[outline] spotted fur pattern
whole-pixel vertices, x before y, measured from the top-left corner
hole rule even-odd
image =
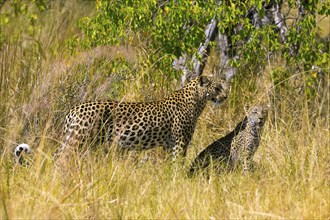
[[[217,140],[210,145],[201,152],[196,158],[191,165],[189,173],[190,176],[196,173],[197,171],[210,166],[212,161],[214,165],[226,166],[231,170],[241,164],[245,173],[250,169],[251,163],[253,156],[258,148],[263,127],[268,114],[267,108],[262,106],[254,106],[247,112],[243,120],[239,123],[237,125],[234,130],[229,133],[225,136]],[[215,167],[220,170],[218,166]]]
[[[204,76],[200,76],[193,80],[180,90],[175,91],[169,96],[162,100],[154,102],[142,102],[136,103],[113,101],[99,101],[80,104],[72,109],[69,113],[66,118],[64,131],[67,136],[60,152],[64,151],[68,147],[80,145],[89,141],[105,141],[118,143],[119,147],[123,149],[146,149],[158,146],[162,146],[174,156],[174,160],[179,155],[185,156],[188,145],[193,135],[198,118],[209,100],[219,104],[227,98],[225,86],[223,83],[215,82]]]

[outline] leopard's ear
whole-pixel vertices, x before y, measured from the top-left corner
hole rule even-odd
[[[263,110],[262,110],[264,115],[268,116],[268,113],[270,109],[270,105],[268,104],[269,105],[264,105],[262,106]]]
[[[245,114],[247,114],[249,110],[249,108],[250,108],[248,104],[244,104],[244,108]]]
[[[267,104],[264,104],[263,107],[266,111],[270,111],[268,110],[272,107],[271,106],[270,104],[265,105]]]
[[[210,84],[211,82],[208,77],[204,76],[200,76],[199,83],[200,81],[200,86],[204,87],[205,86]]]

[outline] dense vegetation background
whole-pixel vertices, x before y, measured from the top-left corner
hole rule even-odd
[[[228,1],[224,6],[212,1],[84,1],[80,0],[60,1],[15,1],[0,1],[0,217],[4,219],[11,218],[213,218],[330,218],[329,93],[329,15],[330,7],[328,1],[309,1],[299,5],[300,1],[284,1],[282,8],[288,29],[286,43],[281,37],[275,25],[270,24],[256,29],[245,16],[251,8],[256,8],[261,16],[265,13],[262,1],[252,1],[248,3]],[[63,120],[69,109],[76,104],[87,100],[104,99],[117,99],[129,101],[147,101],[158,100],[180,87],[182,72],[173,68],[173,62],[184,54],[191,59],[195,56],[201,43],[205,40],[204,29],[213,18],[218,20],[219,31],[223,33],[236,32],[231,39],[237,58],[229,62],[231,66],[237,68],[237,72],[231,83],[228,100],[218,108],[209,104],[200,118],[183,168],[177,170],[162,160],[160,148],[141,153],[141,159],[148,153],[158,160],[141,163],[133,156],[104,155],[102,150],[92,150],[83,158],[79,155],[68,162],[66,170],[56,166],[50,158],[54,150],[61,145]],[[270,105],[269,117],[266,124],[259,149],[255,156],[257,167],[256,171],[246,176],[234,173],[219,176],[214,173],[208,180],[201,176],[191,179],[185,178],[186,168],[199,151],[232,129],[243,117],[245,104],[253,105],[260,104]],[[31,166],[23,167],[14,163],[12,151],[16,145],[23,142],[30,144],[34,152]],[[214,41],[203,75],[222,75],[219,63],[219,49]],[[238,25],[243,26],[242,31],[235,32]]]

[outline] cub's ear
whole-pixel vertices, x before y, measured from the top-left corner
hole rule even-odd
[[[271,105],[269,104],[265,105],[263,105],[263,108],[267,111],[269,111],[271,109]]]
[[[212,82],[207,78],[209,77],[204,76],[200,76],[200,80],[199,78],[200,82],[200,86],[202,86],[202,87],[210,84]]]
[[[250,107],[248,104],[244,104],[244,109],[246,115],[249,111]]]

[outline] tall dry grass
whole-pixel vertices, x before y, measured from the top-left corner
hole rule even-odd
[[[83,219],[121,218],[130,219],[144,218],[163,219],[210,219],[233,218],[268,219],[329,219],[330,208],[329,84],[328,71],[321,82],[316,99],[312,102],[299,89],[304,86],[303,73],[297,75],[298,87],[291,86],[295,78],[287,79],[279,84],[274,84],[269,75],[275,66],[285,64],[273,61],[258,77],[247,72],[234,80],[227,102],[219,107],[208,105],[199,120],[185,163],[182,167],[169,164],[156,154],[161,150],[155,149],[135,155],[104,154],[101,148],[87,151],[84,157],[75,155],[66,162],[64,168],[52,162],[51,155],[62,142],[61,128],[66,113],[70,107],[82,101],[97,99],[113,98],[134,101],[156,100],[171,92],[178,83],[167,82],[166,73],[158,72],[158,78],[151,78],[153,71],[152,64],[145,63],[143,58],[149,55],[138,47],[105,47],[83,52],[71,57],[66,55],[64,42],[65,38],[77,33],[75,25],[79,16],[91,13],[78,0],[54,7],[52,11],[40,16],[45,16],[47,22],[42,24],[39,34],[33,37],[39,41],[40,49],[36,49],[34,43],[24,37],[24,24],[24,18],[12,18],[16,25],[4,31],[9,36],[18,31],[20,45],[13,38],[1,48],[0,57],[1,72],[0,83],[0,219],[55,219],[62,218]],[[219,175],[213,174],[207,179],[202,176],[187,179],[186,172],[189,164],[202,149],[231,130],[243,118],[243,104],[266,104],[271,107],[259,149],[255,156],[257,170],[245,176],[238,173]],[[25,167],[14,164],[12,151],[15,146],[24,141],[31,145],[34,153],[30,158],[32,162],[31,166]],[[158,159],[141,163],[146,154]],[[126,65],[116,66],[113,60],[124,59]],[[79,14],[70,14],[73,10]]]

